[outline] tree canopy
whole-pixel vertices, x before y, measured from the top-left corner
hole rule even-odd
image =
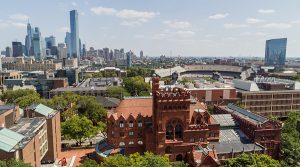
[[[145,155],[141,155],[138,153],[131,154],[129,157],[124,156],[120,154],[113,155],[106,158],[104,160],[101,164],[96,164],[96,162],[90,162],[93,160],[87,160],[79,167],[187,167],[187,164],[186,164],[182,162],[175,162],[177,163],[170,162],[168,157],[159,155],[154,155],[153,153],[147,152],[146,151]]]
[[[223,166],[226,167],[281,167],[281,165],[279,162],[279,161],[273,159],[269,156],[264,154],[243,154],[235,158],[234,158],[226,160],[225,161]]]
[[[77,116],[73,116],[73,117],[66,121],[61,123],[62,131],[62,133],[66,139],[72,139],[76,140],[81,146],[82,141],[85,139],[90,138],[95,136],[97,132],[97,128],[94,126],[93,125],[92,121],[90,120],[86,117],[85,116],[81,117]]]
[[[22,161],[21,160],[17,161],[13,159],[6,161],[0,160],[0,167],[33,167],[29,164],[25,163]]]
[[[25,108],[29,106],[34,103],[44,103],[44,101],[45,100],[41,99],[39,94],[33,90],[29,89],[21,89],[17,90],[9,90],[5,92],[1,96],[1,100],[7,103],[8,104],[20,104],[18,105],[22,108]]]
[[[297,124],[297,120],[300,120],[300,112],[292,112],[288,115],[288,119],[285,122],[283,127],[281,136],[282,138],[282,153],[287,164],[293,166],[300,166],[300,135],[296,128]]]
[[[109,98],[110,97],[118,98],[120,99],[124,96],[130,96],[130,95],[127,91],[127,90],[120,86],[109,86],[107,90]]]
[[[131,67],[127,69],[127,77],[135,77],[139,76],[144,77],[151,77],[151,69],[147,68],[139,67]]]
[[[140,76],[136,76],[138,77],[133,77],[125,78],[123,82],[124,82],[125,86],[125,87],[129,93],[133,96],[137,96],[146,95],[145,91],[146,92],[149,92],[147,93],[149,96],[150,88],[150,84],[144,82],[144,78]]]

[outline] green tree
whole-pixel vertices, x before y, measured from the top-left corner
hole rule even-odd
[[[12,104],[16,102],[14,101],[18,98],[25,96],[31,95],[38,96],[39,98],[39,94],[35,91],[30,89],[21,89],[17,90],[9,90],[5,92],[1,96],[1,101],[5,102],[9,104]]]
[[[144,82],[144,78],[140,76],[136,76],[138,77],[133,77],[125,78],[123,82],[124,82],[125,86],[125,87],[129,93],[133,96],[137,95],[140,96],[142,91],[143,94],[145,94],[145,92],[150,92],[150,84]]]
[[[147,68],[137,67],[131,67],[127,69],[127,77],[135,77],[139,76],[144,77],[151,77],[151,69]]]
[[[83,164],[79,165],[79,167],[100,167],[100,166],[96,161],[89,159],[85,159],[87,160],[84,160]]]
[[[144,156],[143,157],[142,164],[141,162],[141,167],[171,167],[171,165],[167,156],[154,155],[153,153],[146,152]]]
[[[24,162],[19,160],[19,161],[13,159],[6,161],[1,161],[0,159],[0,167],[33,167],[29,164],[25,163]]]
[[[223,166],[226,167],[281,167],[281,165],[279,162],[279,161],[273,159],[269,156],[264,154],[243,154],[235,158],[229,159],[225,161]]]
[[[116,155],[110,156],[104,159],[104,160],[101,164],[100,166],[103,167],[129,167],[131,166],[131,162],[129,161],[127,157],[126,157],[122,155],[118,154]]]
[[[67,139],[73,139],[81,145],[82,141],[85,139],[90,138],[95,136],[97,132],[97,128],[94,126],[93,125],[92,121],[90,120],[86,117],[85,116],[81,117],[77,116],[73,116],[72,118],[62,123],[62,132],[63,136]]]
[[[34,94],[28,95],[20,97],[18,97],[15,101],[15,103],[19,104],[20,108],[25,108],[33,104],[45,103],[44,102],[44,100],[40,98],[40,95],[36,93]]]
[[[107,88],[108,95],[109,97],[113,97],[117,98],[122,99],[122,97],[126,96],[130,96],[130,95],[123,87],[119,86],[111,86]]]
[[[106,117],[106,110],[99,104],[94,96],[81,96],[78,98],[77,105],[77,109],[78,113],[80,116],[84,116],[91,120],[95,126],[97,123],[101,121],[105,121]]]
[[[287,164],[293,166],[300,166],[300,135],[296,128],[297,125],[297,121],[300,120],[300,112],[291,112],[288,116],[288,118],[285,122],[283,127],[281,136],[282,142],[282,148],[281,150],[284,158]]]

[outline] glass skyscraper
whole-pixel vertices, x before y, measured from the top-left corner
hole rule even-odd
[[[265,65],[269,66],[282,67],[285,65],[286,55],[287,38],[281,38],[279,39],[274,39],[268,40],[266,41],[265,56]]]
[[[39,61],[44,59],[46,55],[45,42],[38,27],[35,27],[35,29],[33,35],[33,51],[35,60],[39,60]]]
[[[79,33],[78,18],[78,14],[77,10],[73,10],[71,11],[70,12],[70,27],[71,33],[70,31],[71,35],[71,56],[77,58],[78,58],[78,62],[80,60],[80,56],[79,43]]]

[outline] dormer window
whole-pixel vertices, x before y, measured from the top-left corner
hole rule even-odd
[[[124,122],[122,121],[121,120],[119,124],[120,128],[123,128],[124,126]]]
[[[133,121],[130,121],[129,123],[129,127],[132,128],[134,125]]]
[[[138,127],[142,127],[143,125],[142,121],[140,119],[138,122]]]

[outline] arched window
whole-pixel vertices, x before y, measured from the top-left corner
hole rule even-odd
[[[194,117],[192,117],[191,121],[191,125],[192,124],[196,123],[194,122],[194,120],[195,122]]]
[[[176,161],[183,161],[183,158],[181,154],[178,154],[176,157]]]
[[[119,145],[119,146],[123,147],[121,146],[125,146],[125,143],[124,142],[120,142]]]
[[[129,125],[130,128],[132,128],[134,124],[132,120],[130,120]]]
[[[133,145],[135,143],[133,141],[129,141],[129,145]]]
[[[169,147],[168,145],[165,149],[165,154],[171,154],[172,152],[170,145]]]
[[[138,141],[139,146],[140,145],[143,145],[143,141]]]
[[[123,128],[124,127],[124,123],[125,122],[121,121],[119,123],[120,128]]]
[[[179,124],[177,124],[175,128],[175,138],[178,139],[182,139],[182,126]]]
[[[173,132],[174,134],[173,130],[173,126],[172,125],[168,125],[166,129],[166,139],[169,140],[173,140],[174,139]]]
[[[199,117],[197,117],[196,122],[197,125],[200,125],[201,123],[201,118]]]

